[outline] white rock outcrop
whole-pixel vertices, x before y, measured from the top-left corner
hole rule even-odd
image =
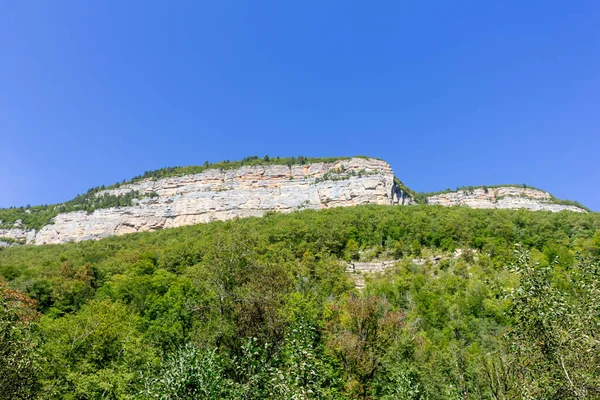
[[[345,263],[346,270],[354,281],[356,288],[361,289],[365,288],[365,279],[367,276],[379,273],[384,273],[386,270],[395,266],[403,261],[409,261],[416,265],[423,266],[429,263],[433,265],[437,265],[443,260],[449,260],[456,259],[469,252],[471,256],[477,259],[478,255],[476,250],[468,249],[456,249],[453,253],[441,254],[437,254],[424,258],[415,258],[410,260],[406,259],[384,260],[374,260],[366,262],[360,262],[356,261]]]
[[[401,260],[375,260],[377,261],[365,262],[351,262],[346,264],[346,270],[354,281],[355,285],[358,289],[363,289],[365,286],[365,276],[371,274],[384,272],[387,269],[397,264]]]
[[[201,173],[155,180],[149,179],[97,193],[101,195],[107,193],[118,195],[133,191],[139,192],[141,198],[134,206],[100,209],[92,213],[78,212],[61,213],[54,218],[53,224],[45,226],[37,232],[26,231],[10,232],[0,236],[13,237],[22,237],[27,244],[53,244],[79,241],[137,232],[149,231],[241,217],[260,216],[269,211],[288,212],[304,209],[316,209],[367,204],[391,204],[390,194],[394,176],[391,167],[385,161],[363,158],[353,158],[330,163],[318,163],[288,167],[284,165],[258,166],[247,166],[232,170],[209,169]],[[156,197],[143,197],[152,194]]]
[[[269,211],[288,212],[304,209],[318,209],[369,204],[392,205],[391,194],[394,176],[392,169],[385,161],[369,158],[356,157],[329,163],[318,163],[290,166],[280,165],[258,166],[246,166],[232,170],[209,169],[201,173],[155,180],[147,179],[97,193],[98,197],[104,194],[121,195],[131,192],[138,192],[140,199],[134,199],[133,206],[99,209],[89,214],[83,211],[58,214],[49,225],[44,226],[38,231],[28,230],[18,221],[9,229],[0,229],[0,246],[16,244],[55,244],[94,239],[136,232],[150,231],[240,217],[261,216]],[[447,206],[460,205],[476,208],[520,208],[534,210],[586,212],[577,206],[554,204],[549,193],[534,189],[507,186],[485,189],[462,190],[428,197],[428,203]],[[405,198],[403,204],[408,205],[413,204],[413,199]]]
[[[552,196],[547,192],[536,189],[512,186],[504,186],[491,188],[478,188],[470,190],[466,189],[430,196],[427,199],[428,204],[437,204],[445,206],[467,206],[472,208],[525,209],[535,211],[549,211],[556,212],[565,210],[577,212],[587,212],[583,209],[573,205],[564,205],[551,202]]]
[[[10,229],[0,229],[0,246],[5,246],[13,242],[20,244],[24,244],[33,242],[35,238],[35,230],[26,230],[19,228],[12,228]],[[9,241],[1,240],[4,238],[9,238]]]

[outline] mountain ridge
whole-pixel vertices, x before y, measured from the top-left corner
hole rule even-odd
[[[22,244],[49,244],[92,239],[141,231],[155,230],[239,217],[260,216],[269,211],[289,212],[309,208],[315,209],[366,204],[436,204],[448,206],[459,205],[475,208],[523,208],[531,210],[589,212],[578,203],[556,199],[550,193],[523,185],[501,185],[459,188],[453,192],[443,191],[436,194],[416,193],[402,183],[395,175],[389,164],[382,160],[365,156],[318,158],[299,157],[275,158],[251,156],[240,160],[186,167],[172,167],[146,172],[142,175],[114,185],[97,187],[67,202],[54,205],[23,208],[0,209],[0,242],[5,245]]]

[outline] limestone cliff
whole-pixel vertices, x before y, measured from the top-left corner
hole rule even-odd
[[[473,208],[525,209],[536,211],[550,211],[555,212],[565,210],[577,212],[585,212],[584,209],[574,205],[562,204],[557,204],[550,193],[536,189],[512,186],[500,186],[502,187],[486,188],[465,189],[452,192],[439,194],[427,197],[427,204],[437,204],[447,206],[467,206]]]
[[[136,232],[149,231],[239,217],[260,216],[269,211],[288,212],[303,209],[316,209],[367,204],[390,204],[390,195],[394,176],[390,166],[385,162],[377,159],[353,158],[330,163],[319,163],[291,166],[280,165],[248,166],[232,170],[209,169],[201,173],[157,180],[148,179],[98,193],[99,197],[105,193],[120,195],[133,191],[139,192],[141,196],[134,206],[99,209],[90,214],[83,211],[58,214],[50,225],[45,226],[37,232],[26,231],[21,229],[0,230],[0,235],[33,244],[52,244],[93,239]]]
[[[287,212],[304,209],[313,209],[370,204],[415,204],[415,200],[404,190],[398,190],[399,180],[394,186],[394,174],[388,163],[377,159],[356,157],[328,162],[318,162],[302,165],[256,165],[227,170],[214,168],[198,173],[158,179],[143,179],[111,189],[93,192],[91,199],[123,196],[133,200],[126,206],[96,209],[90,213],[84,211],[62,212],[54,216],[51,223],[44,225],[38,230],[28,229],[18,220],[13,224],[0,223],[0,246],[14,244],[54,244],[79,241],[137,232],[150,231],[240,217],[261,216],[270,211]],[[533,210],[586,212],[576,205],[561,204],[548,193],[540,190],[521,187],[503,186],[501,187],[467,189],[427,196],[427,203],[448,206],[460,205],[476,208],[521,208]],[[392,192],[396,193],[392,202]]]

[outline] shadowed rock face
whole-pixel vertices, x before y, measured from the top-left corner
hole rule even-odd
[[[241,217],[260,216],[269,211],[288,212],[304,209],[316,209],[367,204],[390,204],[390,194],[394,176],[391,168],[386,162],[374,159],[354,158],[331,163],[319,163],[297,166],[248,166],[233,170],[207,170],[198,174],[154,180],[149,179],[97,193],[101,195],[107,193],[118,195],[133,191],[143,194],[157,193],[157,197],[143,197],[135,206],[100,209],[90,214],[83,212],[62,213],[56,216],[53,224],[45,226],[37,232],[14,229],[7,233],[0,232],[0,236],[19,237],[32,244],[52,244],[93,239],[136,232],[149,231]]]
[[[459,190],[455,192],[445,193],[428,197],[428,204],[437,204],[447,206],[454,206],[459,205],[474,208],[524,209],[535,211],[551,211],[555,212],[566,210],[577,212],[586,212],[585,210],[573,205],[566,205],[556,204],[551,202],[552,197],[549,193],[535,189],[506,186],[486,189],[480,188],[469,190]]]

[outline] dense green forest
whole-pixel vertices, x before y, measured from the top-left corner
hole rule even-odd
[[[522,210],[480,210],[434,206],[362,206],[241,219],[71,244],[4,248],[0,252],[0,399],[521,399],[600,399],[600,218],[600,214],[529,212]],[[359,292],[346,271],[346,262],[397,259],[396,266],[368,278],[366,287]]]

